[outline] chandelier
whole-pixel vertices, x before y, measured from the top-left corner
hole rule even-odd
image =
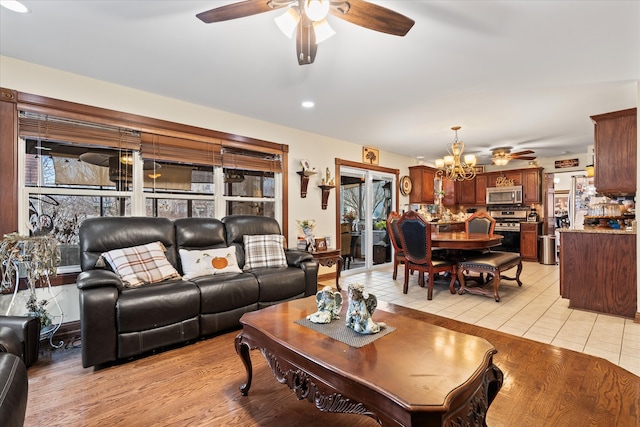
[[[456,181],[470,180],[475,178],[476,172],[474,167],[476,163],[476,158],[474,154],[469,154],[462,156],[465,146],[463,141],[458,141],[458,136],[457,131],[462,127],[458,126],[450,128],[455,131],[455,140],[447,146],[448,155],[441,159],[437,159],[435,163],[437,170],[436,175],[440,178],[445,178]]]

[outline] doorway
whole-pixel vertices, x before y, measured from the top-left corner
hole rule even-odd
[[[391,247],[386,227],[386,218],[397,204],[397,196],[395,191],[398,174],[396,170],[379,170],[384,168],[368,169],[366,165],[347,165],[337,163],[336,170],[340,180],[338,211],[338,221],[340,225],[341,251],[345,260],[345,270],[370,269],[374,267],[391,261]]]

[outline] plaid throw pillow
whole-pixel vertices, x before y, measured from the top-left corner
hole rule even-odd
[[[284,235],[244,235],[243,240],[245,252],[245,260],[244,271],[265,267],[286,267],[287,263],[284,248]]]
[[[109,264],[114,271],[121,277],[126,287],[137,287],[144,284],[154,283],[173,278],[180,278],[179,274],[166,258],[165,251],[165,247],[159,242],[155,242],[144,245],[133,247],[112,250],[108,252],[103,253],[102,256]]]

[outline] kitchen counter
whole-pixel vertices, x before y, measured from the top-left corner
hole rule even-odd
[[[637,311],[636,232],[603,228],[592,228],[583,230],[560,229],[560,292],[562,297],[569,299],[569,307],[634,318]]]
[[[561,233],[571,233],[594,234],[614,234],[635,235],[637,234],[636,230],[614,229],[608,228],[590,227],[592,228],[580,229],[569,229],[557,228],[556,230]]]

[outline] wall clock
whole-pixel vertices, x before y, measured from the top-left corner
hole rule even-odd
[[[412,182],[410,177],[408,176],[402,176],[399,182],[399,188],[402,195],[406,196],[410,194],[412,190]]]

